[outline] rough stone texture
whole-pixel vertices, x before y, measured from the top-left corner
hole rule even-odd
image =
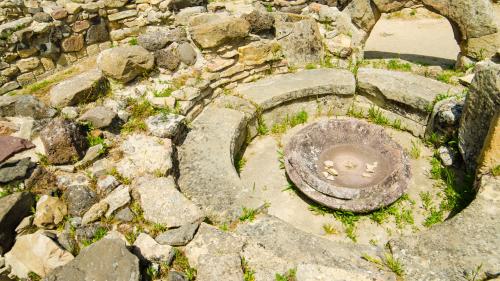
[[[141,178],[136,181],[134,189],[143,210],[145,219],[153,223],[163,224],[169,227],[176,227],[202,220],[204,215],[199,208],[190,201],[181,193],[176,189],[173,177],[165,178],[152,178]]]
[[[46,151],[48,160],[52,164],[66,164],[79,159],[84,156],[87,146],[86,135],[82,127],[70,121],[60,118],[52,120],[40,133],[40,136]]]
[[[153,135],[157,137],[164,138],[170,138],[175,139],[178,135],[183,134],[183,132],[187,130],[185,119],[185,117],[181,115],[171,114],[159,114],[147,118],[146,123],[149,132]]]
[[[278,42],[282,47],[283,52],[289,64],[293,66],[304,66],[309,63],[319,63],[323,60],[324,52],[321,36],[318,26],[315,20],[305,18],[301,20],[294,19],[290,14],[290,18],[276,19],[275,25],[276,31],[276,38]]]
[[[46,278],[47,281],[79,281],[86,280],[129,281],[140,281],[139,261],[138,258],[129,252],[123,241],[116,239],[103,239],[83,249],[77,257],[72,261],[64,266],[58,268],[50,273]]]
[[[5,95],[0,97],[0,116],[4,117],[7,116],[22,116],[31,117],[35,119],[40,119],[53,117],[57,112],[57,111],[47,106],[36,98],[30,95]]]
[[[90,109],[81,115],[78,119],[78,121],[83,122],[89,122],[95,128],[104,128],[110,126],[113,121],[117,115],[115,112],[108,108],[102,106],[98,106]]]
[[[33,272],[41,277],[45,277],[50,272],[56,268],[64,265],[71,261],[74,258],[72,254],[64,250],[56,243],[46,236],[39,232],[18,237],[12,250],[5,255],[6,265],[11,266],[11,273],[21,278],[27,278],[29,272]]]
[[[187,7],[198,6],[203,6],[207,4],[207,1],[205,0],[173,0],[169,2],[169,6],[170,8],[175,10],[182,9]]]
[[[152,237],[144,233],[140,233],[133,245],[134,247],[134,253],[142,259],[146,261],[157,263],[163,263],[170,264],[174,257],[175,253],[174,248],[168,245],[161,245],[156,242]]]
[[[484,144],[486,138],[491,125],[495,121],[494,118],[500,110],[500,65],[491,63],[483,66],[476,74],[470,87],[468,96],[466,100],[460,122],[459,133],[459,148],[467,167],[470,171],[474,171],[478,164],[478,157],[480,157]]]
[[[89,102],[94,101],[100,96],[105,95],[109,89],[109,81],[105,78],[100,70],[95,69],[85,72],[62,82],[53,87],[50,92],[50,102],[53,107],[62,107],[76,105]]]
[[[34,163],[32,163],[29,157],[16,160],[8,161],[0,164],[0,183],[7,183],[12,181],[17,180],[25,179],[32,168],[34,168]]]
[[[180,63],[180,59],[177,52],[177,44],[172,44],[167,47],[167,48],[156,51],[154,55],[156,64],[159,67],[168,69],[173,71],[177,68]]]
[[[478,169],[477,168],[478,173],[483,174],[489,173],[499,165],[500,153],[500,114],[498,111],[491,124],[490,129],[485,141],[479,162]]]
[[[105,198],[102,201],[107,203],[109,207],[105,215],[107,218],[111,217],[116,210],[124,206],[129,203],[131,199],[130,194],[130,187],[125,185],[121,185],[123,186],[120,186],[114,190]]]
[[[458,88],[438,81],[409,73],[391,71],[379,69],[363,68],[359,68],[357,75],[357,91],[359,94],[367,97],[382,108],[386,108],[404,117],[419,123],[423,125],[427,125],[429,114],[428,106],[432,105],[437,95],[444,93],[457,94],[461,92]]]
[[[177,48],[177,51],[179,58],[181,62],[187,65],[192,65],[196,62],[197,56],[197,54],[193,47],[189,43],[185,42],[180,44]]]
[[[109,33],[106,27],[106,25],[104,21],[102,21],[98,24],[90,26],[86,33],[86,43],[89,45],[104,42],[109,40]]]
[[[229,16],[222,16],[215,14],[202,14],[191,18],[189,24],[190,28],[189,31],[193,40],[203,48],[211,48],[219,46],[229,41],[244,38],[249,34],[250,29],[250,25],[245,19]]]
[[[267,62],[280,59],[282,55],[281,50],[281,46],[275,41],[264,40],[251,43],[242,47],[238,48],[239,58],[239,62],[248,65],[258,65]]]
[[[33,223],[37,226],[41,228],[52,228],[56,226],[63,220],[67,213],[67,207],[65,203],[56,197],[52,197],[45,195],[37,201],[36,208],[36,214],[35,212]]]
[[[154,65],[154,56],[141,46],[122,46],[114,48],[108,49],[104,51],[98,56],[97,63],[98,67],[102,70],[104,74],[114,79],[124,83],[129,82],[141,74],[152,69]]]
[[[255,280],[273,280],[276,273],[285,274],[290,268],[296,268],[300,264],[311,264],[332,268],[342,272],[349,272],[354,276],[364,276],[370,280],[396,280],[394,274],[377,270],[375,265],[360,258],[364,254],[376,257],[379,250],[373,246],[339,242],[335,242],[303,232],[284,222],[272,216],[263,216],[250,223],[239,224],[236,230],[236,234],[245,239],[246,244],[241,255],[247,261],[249,268],[255,270]],[[357,279],[339,279],[343,280],[359,280]]]
[[[84,39],[83,35],[79,34],[77,35],[73,35],[63,40],[61,45],[62,49],[66,52],[76,52],[81,50],[84,46]]]
[[[68,188],[64,194],[64,199],[68,205],[68,211],[71,216],[82,216],[93,204],[97,202],[96,194],[91,190],[87,187],[82,185],[73,186]]]
[[[13,155],[24,150],[33,148],[35,147],[33,143],[32,143],[28,140],[20,138],[9,136],[0,136],[0,163],[4,161]]]
[[[41,166],[37,166],[33,171],[28,179],[25,180],[25,187],[35,194],[45,194],[49,195],[58,188],[54,186],[54,182],[56,182],[56,178],[54,174],[46,169],[45,167]]]
[[[121,175],[130,179],[145,175],[158,175],[167,176],[170,172],[173,166],[172,163],[172,143],[170,139],[161,139],[144,135],[136,134],[130,136],[122,143],[121,147],[124,157],[117,163],[116,168]]]
[[[243,249],[244,241],[231,233],[221,231],[215,227],[202,223],[194,240],[186,247],[185,252],[191,266],[197,268],[197,280],[203,281],[218,280],[243,280],[243,273],[241,267],[241,262],[239,254]]]
[[[210,220],[216,223],[228,222],[238,218],[242,205],[239,201],[245,197],[243,193],[248,192],[243,186],[233,165],[233,161],[235,154],[239,149],[244,138],[242,132],[246,124],[244,114],[235,110],[224,108],[215,108],[209,107],[202,112],[192,124],[192,128],[183,144],[179,149],[179,164],[180,176],[178,183],[181,191],[196,204],[202,208]]]
[[[247,14],[244,14],[243,17],[246,21],[248,21],[251,27],[251,31],[254,33],[257,33],[271,30],[274,26],[274,18],[271,13],[268,12],[264,10],[258,9],[256,9],[251,12]]]
[[[353,23],[355,24],[366,32],[370,32],[376,23],[379,19],[381,15],[379,11],[373,2],[369,0],[352,0],[348,5],[344,11],[348,13],[352,19]]]
[[[0,198],[0,256],[10,250],[14,242],[16,233],[15,230],[18,225],[22,220],[22,219],[30,214],[34,203],[34,199],[32,195],[26,192],[19,192]]]
[[[452,137],[457,131],[459,126],[459,122],[462,114],[465,101],[466,98],[452,97],[447,99],[437,102],[434,107],[430,122],[431,126],[429,127],[442,133],[447,136]]]
[[[410,180],[411,175],[408,157],[401,146],[392,140],[382,127],[371,125],[366,122],[354,119],[338,120],[332,120],[318,121],[307,126],[292,137],[285,147],[285,154],[284,163],[288,176],[305,195],[318,203],[334,209],[364,213],[378,209],[392,203],[404,194]],[[337,145],[358,145],[360,149],[371,148],[377,152],[364,151],[364,155],[346,153],[359,168],[345,169],[342,163],[334,163],[335,170],[339,173],[333,182],[323,175],[324,167],[322,163],[318,163],[322,158],[324,152]],[[380,165],[372,175],[373,179],[364,179],[361,174],[365,172],[365,161],[376,162]],[[349,184],[350,178],[344,184],[341,179],[349,177],[341,173],[357,173],[359,178],[353,181],[355,186],[360,188],[354,188]]]
[[[83,215],[81,223],[84,226],[96,221],[102,217],[107,211],[109,207],[109,203],[102,201],[99,202],[90,207],[90,209]]]
[[[194,237],[195,233],[199,226],[198,222],[190,224],[184,225],[176,229],[171,229],[163,233],[158,235],[155,239],[157,242],[163,245],[179,246],[183,246],[189,243]]]
[[[317,69],[315,70],[306,70],[295,73],[263,79],[256,82],[240,85],[234,90],[237,95],[241,95],[244,98],[251,101],[257,105],[263,110],[267,110],[290,101],[313,96],[315,97],[323,95],[332,95],[353,96],[356,88],[356,82],[353,75],[349,71],[328,69]]]
[[[478,195],[468,207],[451,219],[426,231],[415,235],[399,238],[389,242],[395,258],[400,260],[405,269],[405,280],[463,280],[464,271],[471,273],[475,271],[478,265],[482,265],[479,274],[486,272],[497,274],[500,260],[496,246],[500,244],[500,215],[499,202],[500,194],[500,177],[483,176],[479,183]]]

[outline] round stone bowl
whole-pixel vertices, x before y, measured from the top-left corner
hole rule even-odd
[[[313,123],[307,126],[291,137],[285,149],[285,168],[289,177],[299,190],[312,200],[329,208],[360,213],[366,213],[388,205],[397,200],[406,190],[411,174],[408,157],[400,145],[393,140],[385,131],[383,127],[375,125],[356,119],[331,119]]]

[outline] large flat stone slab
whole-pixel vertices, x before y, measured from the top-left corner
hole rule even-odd
[[[16,233],[15,229],[24,217],[30,215],[34,202],[33,196],[26,192],[19,192],[0,198],[0,254],[3,254],[10,250],[14,242]]]
[[[439,94],[457,94],[461,92],[459,88],[428,78],[409,73],[369,68],[360,68],[357,73],[357,93],[367,97],[378,105],[416,122],[426,125],[429,114],[429,108]]]
[[[313,70],[306,70],[295,73],[288,74],[266,78],[259,81],[238,86],[235,90],[235,94],[240,96],[254,103],[264,111],[270,109],[287,102],[303,98],[330,95],[353,96],[355,92],[356,84],[355,78],[351,72],[345,70],[329,69],[315,69]]]
[[[183,144],[179,149],[179,166],[180,176],[178,182],[180,190],[190,199],[204,210],[207,216],[215,223],[232,221],[238,217],[242,206],[239,202],[243,198],[246,191],[242,185],[233,164],[235,154],[239,149],[245,136],[245,115],[241,112],[226,108],[207,107],[192,124],[192,129]]]

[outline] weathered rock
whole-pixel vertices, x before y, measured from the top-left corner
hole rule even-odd
[[[99,177],[96,184],[97,188],[97,192],[102,195],[106,195],[110,193],[114,188],[118,187],[120,183],[118,181],[114,176],[110,175],[104,175],[100,177]]]
[[[372,1],[366,0],[354,0],[349,3],[344,11],[348,13],[352,19],[353,23],[354,23],[365,31],[370,32],[373,28],[379,19],[381,15],[380,11],[378,10],[376,6]]]
[[[108,20],[111,21],[116,21],[125,19],[137,16],[137,11],[135,10],[123,10],[123,11],[115,13],[108,15]]]
[[[134,219],[134,215],[130,208],[127,207],[117,212],[115,216],[114,215],[115,219],[126,222],[129,222],[133,220]]]
[[[170,139],[163,139],[137,134],[128,137],[121,146],[124,155],[123,159],[118,162],[116,168],[119,173],[123,176],[132,179],[144,175],[151,174],[160,175],[165,176],[169,174],[172,168],[172,143]]]
[[[197,56],[197,54],[193,47],[189,43],[185,42],[182,43],[177,46],[177,53],[181,62],[187,65],[192,65],[196,62]]]
[[[157,242],[163,245],[179,246],[183,246],[189,243],[194,237],[195,233],[199,226],[198,222],[190,224],[184,225],[176,229],[170,229],[163,233],[158,235],[155,239]]]
[[[33,148],[35,147],[33,143],[32,143],[28,140],[20,138],[9,136],[0,136],[0,163],[4,161],[13,155],[24,150]]]
[[[103,154],[104,149],[104,145],[102,144],[97,144],[89,148],[82,159],[74,164],[74,167],[78,168],[85,167],[92,163],[93,162]]]
[[[7,183],[12,181],[17,180],[25,179],[30,171],[35,165],[31,161],[29,157],[27,158],[23,158],[18,160],[14,160],[6,162],[0,164],[0,183]]]
[[[88,224],[96,221],[104,215],[107,211],[109,207],[108,203],[103,201],[99,201],[101,202],[95,204],[83,215],[81,224],[85,226],[86,225]]]
[[[109,82],[103,75],[101,71],[95,69],[76,76],[62,82],[53,87],[50,92],[50,102],[52,106],[61,107],[70,106],[94,101],[99,97],[105,95],[109,89]]]
[[[386,107],[403,116],[416,122],[426,125],[429,114],[429,108],[433,103],[437,95],[444,93],[457,94],[461,92],[459,88],[428,78],[408,73],[391,71],[379,69],[364,68],[360,68],[357,73],[358,87],[358,93],[373,100],[383,100],[385,104],[381,107]],[[404,108],[409,108],[412,110],[404,110]],[[402,103],[406,107],[400,106]]]
[[[0,255],[2,255],[10,250],[14,242],[16,233],[15,230],[24,217],[28,216],[31,212],[34,202],[33,196],[26,192],[19,192],[0,198]]]
[[[189,23],[190,27],[189,31],[193,40],[203,48],[211,48],[219,46],[229,41],[240,39],[245,37],[249,34],[250,26],[248,22],[241,18],[226,16],[222,16],[215,14],[202,14],[191,18]]]
[[[36,207],[36,214],[35,212],[33,223],[40,228],[52,228],[56,226],[63,220],[67,213],[67,207],[65,203],[56,197],[52,197],[45,195],[38,200]]]
[[[275,23],[277,41],[282,47],[283,52],[289,64],[295,66],[303,66],[309,63],[319,63],[323,60],[324,54],[324,49],[322,44],[321,35],[317,24],[315,20],[306,18],[298,21],[289,21],[281,19],[277,19]]]
[[[274,26],[274,18],[271,13],[257,9],[256,9],[251,12],[252,13],[244,14],[243,17],[249,23],[251,27],[251,31],[254,33],[258,33],[271,30]]]
[[[58,112],[53,109],[48,107],[42,102],[33,96],[29,95],[5,95],[0,97],[0,116],[22,116],[31,117],[35,119],[51,118]]]
[[[140,233],[133,245],[135,254],[142,259],[146,261],[157,263],[163,263],[170,264],[172,261],[175,254],[174,248],[168,245],[161,245],[156,242],[152,237],[144,233]]]
[[[11,266],[11,273],[21,278],[27,278],[29,272],[33,272],[41,277],[45,277],[50,272],[56,268],[64,265],[71,261],[74,258],[72,254],[64,250],[56,243],[46,236],[39,232],[18,237],[13,249],[5,255],[6,261],[6,265]]]
[[[64,199],[68,205],[68,211],[71,216],[82,216],[93,204],[97,202],[96,194],[91,190],[85,186],[82,185],[73,186],[67,189],[64,195]]]
[[[86,33],[86,44],[89,45],[104,42],[109,40],[109,33],[106,27],[106,25],[104,21],[100,21],[100,23],[95,25],[90,26]]]
[[[190,18],[196,15],[207,12],[207,8],[204,6],[194,6],[196,7],[191,7],[185,8],[180,11],[175,16],[175,24],[178,25],[188,25],[189,21]]]
[[[187,35],[185,29],[181,27],[173,29],[169,30],[170,29],[160,29],[156,28],[138,36],[138,44],[146,49],[150,51],[154,51],[159,50],[165,48],[169,44],[174,42],[178,42],[187,41]]]
[[[53,164],[66,164],[79,159],[84,155],[87,148],[87,143],[86,136],[82,127],[70,121],[60,118],[58,118],[53,120],[39,133],[47,154],[48,161]]]
[[[29,178],[25,180],[25,187],[31,191],[32,193],[46,195],[52,194],[53,191],[57,190],[57,186],[53,185],[56,181],[55,175],[44,167],[39,165],[34,169]]]
[[[181,115],[171,114],[159,114],[146,118],[146,124],[150,133],[156,137],[176,139],[179,136],[183,134],[187,129],[185,117]]]
[[[129,252],[123,241],[115,239],[103,239],[80,251],[82,252],[72,261],[64,266],[58,268],[50,273],[46,278],[47,281],[76,281],[86,280],[129,281],[140,281],[139,259]]]
[[[179,272],[171,270],[170,270],[168,274],[168,278],[167,281],[186,281],[188,280],[184,273]]]
[[[79,34],[77,35],[73,35],[69,37],[64,39],[61,44],[63,51],[68,52],[77,52],[81,50],[84,46],[84,39],[83,35]]]
[[[114,79],[124,83],[129,82],[141,74],[152,69],[154,65],[154,56],[141,46],[122,46],[120,47],[112,48],[104,51],[100,54],[97,60],[97,65],[104,73],[106,75]]]
[[[177,227],[198,221],[203,219],[203,214],[199,208],[190,201],[181,193],[176,189],[174,181],[172,177],[164,178],[157,178],[145,177],[139,179],[135,182],[134,191],[137,195],[144,213],[144,218],[153,223],[164,224],[169,227]]]
[[[248,65],[257,65],[262,64],[269,61],[278,60],[282,57],[282,53],[281,48],[277,41],[262,40],[260,41],[254,42],[239,48],[238,47],[239,58],[239,62]]]
[[[29,57],[31,58],[22,59],[16,62],[16,65],[22,73],[24,73],[32,70],[39,66],[40,62],[40,60],[36,57]]]
[[[125,6],[128,2],[128,0],[104,0],[104,5],[109,8],[119,8]]]
[[[198,6],[202,6],[206,5],[208,1],[204,0],[174,0],[169,2],[169,8],[176,10],[182,9],[187,7]]]
[[[102,200],[102,201],[107,203],[109,207],[105,215],[108,218],[112,216],[115,211],[129,203],[131,199],[130,194],[130,187],[125,185],[121,185],[110,193],[107,197]]]
[[[438,130],[448,136],[453,136],[457,131],[459,126],[459,122],[462,114],[465,98],[452,97],[447,99],[437,102],[434,108],[433,115],[433,122],[434,128]]]
[[[468,169],[471,171],[475,170],[489,130],[492,122],[496,121],[494,116],[499,114],[500,104],[500,65],[491,63],[480,67],[482,68],[477,71],[469,90],[469,94],[466,100],[460,122],[459,133],[459,148]]]
[[[78,121],[83,122],[89,122],[95,128],[104,128],[110,126],[115,118],[118,117],[116,113],[110,109],[102,106],[98,106],[90,109],[81,115],[78,119]]]
[[[177,52],[177,44],[171,44],[171,45],[164,49],[159,50],[154,53],[156,65],[159,67],[168,69],[173,71],[177,68],[180,63],[180,59]]]
[[[243,273],[241,269],[241,264],[240,253],[243,249],[244,241],[233,234],[222,231],[212,226],[202,223],[194,240],[186,246],[186,255],[191,266],[197,268],[197,280],[243,280]]]

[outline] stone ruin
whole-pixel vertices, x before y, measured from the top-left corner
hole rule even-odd
[[[472,275],[487,279],[498,278],[500,218],[499,144],[500,68],[498,64],[499,32],[489,0],[376,0],[276,1],[121,0],[74,1],[0,0],[0,279],[63,281],[216,280],[401,280],[465,280]],[[413,65],[406,72],[382,69],[363,62],[363,45],[381,14],[417,6],[424,7],[449,19],[462,52],[456,64],[474,79],[460,78],[462,84],[437,81],[427,66]],[[461,194],[452,189],[467,181],[469,173],[473,182]]]

